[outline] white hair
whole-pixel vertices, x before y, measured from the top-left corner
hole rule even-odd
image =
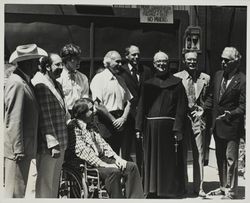
[[[112,59],[113,59],[113,55],[116,54],[120,55],[117,51],[113,50],[110,50],[112,51],[107,52],[105,56],[104,55],[103,63],[105,68],[109,67],[110,64]]]
[[[166,58],[167,61],[169,58],[168,56],[165,52],[159,51],[156,53],[155,54],[153,58],[154,61],[156,61],[159,56],[160,55],[161,55]]]

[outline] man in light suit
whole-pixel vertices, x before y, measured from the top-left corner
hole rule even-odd
[[[38,69],[38,58],[48,55],[45,51],[33,44],[29,44],[27,45],[22,45],[17,47],[10,57],[9,62],[14,64],[17,63],[17,67],[6,82],[4,94],[5,114],[5,123],[4,146],[5,181],[5,197],[12,198],[23,198],[25,194],[31,159],[35,158],[37,151],[37,140],[38,118],[38,105],[34,94],[32,85],[30,81]]]
[[[68,140],[66,122],[70,117],[65,104],[62,88],[60,84],[56,80],[60,75],[63,69],[62,60],[58,54],[49,54],[49,57],[43,57],[41,61],[41,73],[37,74],[33,79],[32,82],[35,87],[35,92],[40,109],[39,122],[38,152],[37,159],[37,170],[36,193],[36,198],[57,198],[60,174],[64,158],[64,154],[66,149]]]
[[[135,142],[136,144],[136,161],[139,169],[141,170],[142,166],[142,160],[141,137],[138,132],[136,137],[135,124],[135,120],[137,109],[138,102],[140,95],[141,89],[143,82],[152,77],[152,72],[150,68],[141,64],[140,63],[140,51],[138,47],[134,45],[129,45],[125,50],[125,57],[127,62],[120,68],[120,75],[124,80],[129,90],[133,96],[133,98],[131,101],[131,108],[130,113],[128,118],[128,122],[130,127],[130,133],[128,133],[128,136],[130,136],[125,139],[126,145],[126,154],[125,159],[130,159],[131,147],[132,143]]]
[[[189,112],[188,129],[190,134],[193,157],[193,189],[196,194],[204,198],[206,195],[203,189],[203,185],[204,171],[203,169],[204,165],[204,156],[205,128],[206,126],[204,110],[205,110],[205,102],[209,94],[209,88],[210,76],[198,70],[197,63],[197,52],[188,52],[184,54],[185,60],[185,70],[182,71],[175,74],[175,76],[181,78],[183,84],[185,88],[188,99]]]
[[[237,197],[238,175],[238,162],[239,144],[240,138],[244,132],[244,120],[246,104],[246,75],[239,71],[239,67],[241,59],[241,55],[235,47],[225,47],[222,53],[221,58],[222,62],[221,63],[222,69],[215,74],[213,82],[212,96],[207,104],[213,104],[212,126],[216,149],[216,156],[219,174],[220,186],[221,187],[208,193],[208,195],[224,195],[221,199],[233,199]]]

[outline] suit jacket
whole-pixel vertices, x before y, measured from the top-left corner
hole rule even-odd
[[[199,77],[197,79],[197,84],[196,101],[197,105],[201,106],[203,109],[206,100],[209,94],[209,90],[210,76],[206,74],[201,72],[199,75]],[[184,85],[187,94],[188,91],[188,78],[191,77],[187,71],[185,70],[182,71],[175,74],[174,75],[182,79],[183,87]]]
[[[196,81],[197,87],[195,94],[196,98],[195,102],[196,104],[204,109],[206,109],[205,102],[207,99],[209,95],[210,76],[206,74],[201,72],[196,72],[199,74]],[[202,117],[197,119],[198,118],[195,118],[190,115],[189,116],[190,119],[187,120],[187,126],[186,124],[187,130],[184,132],[189,133],[191,133],[197,135],[201,133],[205,133],[204,128],[205,130],[206,125],[205,118],[205,112]],[[181,78],[184,87],[187,95],[188,95],[188,85],[189,79],[192,79],[188,72],[185,70],[182,71],[177,73],[176,72],[175,76]],[[192,131],[188,130],[192,127]],[[190,114],[192,110],[189,110]],[[192,135],[189,136],[192,137]],[[192,117],[193,119],[190,118]]]
[[[127,63],[123,65],[120,72],[120,75],[124,80],[129,90],[133,96],[133,98],[131,102],[132,106],[131,112],[134,117],[136,112],[136,110],[135,110],[138,103],[141,91],[142,84],[153,76],[151,69],[149,67],[139,64],[138,70],[139,78],[139,83],[132,77],[131,72],[128,66],[128,63]]]
[[[6,83],[4,95],[5,113],[5,123],[4,146],[4,156],[10,159],[14,158],[16,153],[24,153],[26,157],[33,158],[36,156],[37,148],[37,140],[38,118],[38,113],[39,111],[38,106],[32,87],[27,79],[23,73],[17,68],[9,78]]]
[[[235,74],[232,80],[229,84],[226,90],[219,100],[220,89],[223,76],[223,71],[218,71],[215,75],[213,83],[212,94],[208,102],[208,106],[211,102],[213,106],[213,114],[212,127],[215,131],[215,135],[223,139],[231,140],[234,139],[238,140],[244,131],[244,120],[246,104],[246,77],[244,73],[238,72]],[[215,119],[220,115],[224,114],[224,111],[230,111],[231,115],[230,120]]]
[[[44,75],[40,75],[40,80],[37,79],[32,81],[39,81],[38,83],[34,83],[35,87],[35,93],[40,107],[39,128],[39,140],[38,151],[45,151],[49,148],[59,145],[61,150],[65,150],[67,146],[68,139],[66,122],[68,114],[65,103],[63,97],[63,93],[61,85],[55,80],[55,85],[50,82]]]

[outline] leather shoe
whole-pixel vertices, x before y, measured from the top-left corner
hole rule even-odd
[[[204,197],[202,198],[206,197],[206,192],[205,194],[204,190],[201,189],[199,192],[198,196],[200,197]]]
[[[225,192],[223,191],[219,188],[214,190],[213,190],[206,194],[209,196],[212,196],[225,195]]]
[[[230,200],[234,199],[234,197],[230,195],[224,195],[226,196],[222,196],[221,199],[224,200]]]

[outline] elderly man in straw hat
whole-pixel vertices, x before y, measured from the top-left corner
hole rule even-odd
[[[23,198],[25,194],[28,176],[31,159],[36,155],[38,119],[38,106],[31,83],[31,79],[37,71],[38,65],[38,59],[43,56],[47,56],[46,52],[35,44],[29,44],[23,45],[17,47],[10,57],[9,62],[17,65],[17,67],[6,83],[4,95],[5,113],[5,123],[4,146],[5,181],[5,197]]]

